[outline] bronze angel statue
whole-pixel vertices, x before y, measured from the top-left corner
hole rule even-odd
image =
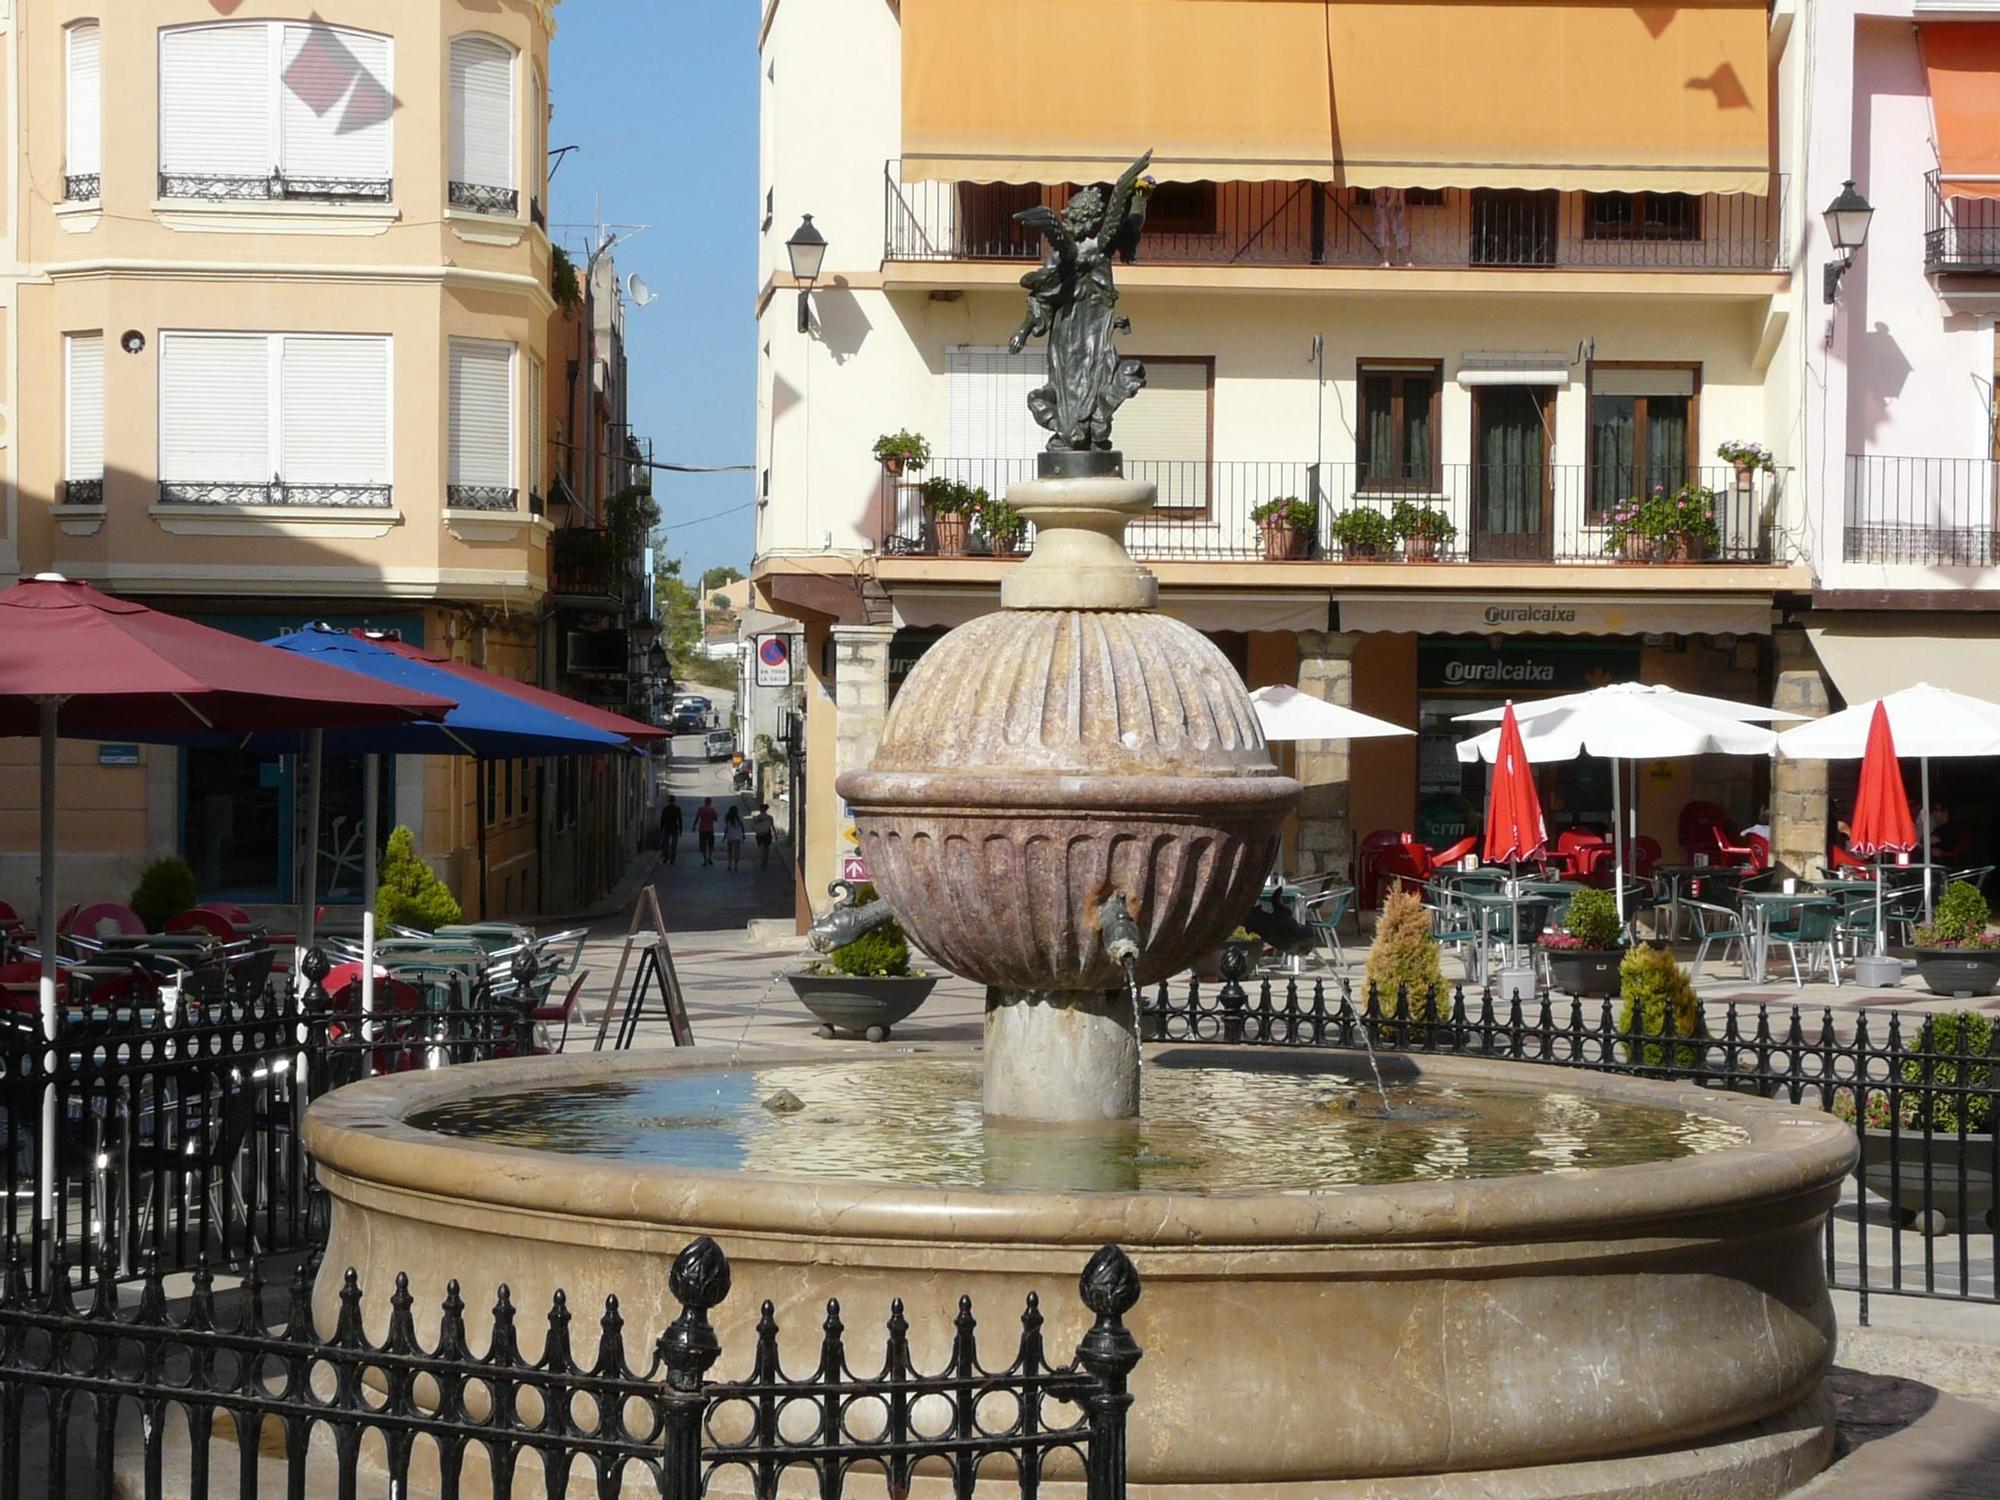
[[[1149,151],[1124,172],[1107,196],[1092,186],[1078,191],[1060,214],[1041,204],[1013,215],[1018,222],[1044,236],[1049,244],[1042,265],[1021,279],[1028,296],[1028,311],[1008,346],[1017,354],[1031,336],[1046,335],[1048,382],[1029,394],[1029,407],[1037,423],[1050,432],[1049,450],[1110,450],[1113,416],[1120,405],[1146,385],[1143,363],[1119,357],[1113,334],[1130,331],[1129,320],[1117,315],[1112,263],[1114,253],[1130,264],[1135,258],[1152,179],[1143,175],[1152,158]]]

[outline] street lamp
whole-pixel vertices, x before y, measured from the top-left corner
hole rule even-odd
[[[1864,246],[1874,211],[1865,198],[1857,192],[1852,179],[1844,182],[1842,191],[1824,211],[1823,215],[1832,246],[1841,253],[1841,260],[1829,262],[1824,269],[1824,302],[1829,305],[1836,303],[1841,280],[1851,265],[1855,253]]]
[[[656,642],[648,648],[647,659],[651,675],[657,678],[665,674],[668,667],[668,657],[665,649],[660,643]]]
[[[811,288],[820,274],[827,250],[827,241],[814,225],[811,214],[805,214],[800,226],[786,243],[792,275],[800,285],[798,308],[798,332],[805,333],[810,331],[809,297]]]

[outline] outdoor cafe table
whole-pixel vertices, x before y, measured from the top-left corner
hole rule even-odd
[[[1768,982],[1767,961],[1771,924],[1775,915],[1808,904],[1834,904],[1829,897],[1813,889],[1803,887],[1789,894],[1780,890],[1740,891],[1739,900],[1749,938],[1750,958],[1747,976],[1751,982],[1760,984]]]
[[[1468,976],[1483,984],[1489,972],[1489,950],[1496,943],[1504,947],[1524,947],[1532,945],[1545,926],[1556,897],[1546,893],[1528,891],[1524,881],[1519,898],[1500,892],[1458,891],[1457,898],[1471,910],[1479,935],[1476,975]],[[1517,898],[1519,910],[1519,930],[1513,927]]]
[[[1727,906],[1734,900],[1739,886],[1751,872],[1741,867],[1686,864],[1656,864],[1653,869],[1654,876],[1665,883],[1667,890],[1665,899],[1656,901],[1655,910],[1665,906],[1671,914],[1669,937],[1679,936],[1681,914],[1687,901],[1706,898],[1694,894],[1693,887],[1702,882],[1718,888],[1721,899],[1712,904]]]

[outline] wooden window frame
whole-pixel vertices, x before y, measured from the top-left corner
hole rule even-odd
[[[1598,524],[1611,506],[1625,496],[1600,496],[1597,492],[1597,466],[1591,446],[1595,429],[1596,377],[1599,370],[1687,371],[1693,376],[1688,401],[1686,469],[1691,480],[1698,480],[1700,467],[1699,458],[1700,401],[1702,388],[1702,365],[1701,361],[1591,360],[1586,364],[1585,429],[1586,519]],[[1643,474],[1646,464],[1644,445],[1646,396],[1635,397],[1635,445],[1634,470]]]
[[[1219,233],[1218,184],[1208,181],[1185,183],[1162,183],[1155,188],[1148,203],[1143,235],[1194,237],[1210,237]],[[1195,200],[1191,212],[1178,217],[1161,213],[1160,202],[1165,195],[1192,192]]]
[[[1442,495],[1442,402],[1444,360],[1376,356],[1356,359],[1355,434],[1355,490],[1360,493],[1393,493]],[[1411,487],[1418,482],[1393,479],[1371,481],[1363,474],[1370,456],[1365,447],[1367,430],[1366,381],[1371,373],[1392,377],[1391,413],[1392,442],[1402,441],[1403,377],[1425,375],[1432,380],[1430,411],[1432,454],[1425,490],[1417,491]]]
[[[1584,192],[1581,231],[1584,240],[1605,243],[1697,243],[1703,238],[1703,209],[1702,194],[1635,192]],[[1648,224],[1646,215],[1649,204],[1659,198],[1685,199],[1691,211],[1685,223]],[[1595,214],[1599,206],[1612,199],[1621,199],[1631,206],[1631,218],[1628,226],[1601,226]],[[1603,232],[1604,228],[1622,229],[1623,232]]]

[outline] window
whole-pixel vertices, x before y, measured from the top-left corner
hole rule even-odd
[[[387,200],[391,189],[391,128],[394,102],[390,81],[390,41],[385,37],[312,23],[254,21],[180,28],[160,33],[160,195],[164,198],[242,199]]]
[[[102,505],[103,499],[104,402],[103,397],[103,338],[100,332],[69,334],[65,338],[65,458],[63,503],[73,505]]]
[[[452,40],[450,48],[450,162],[448,195],[451,206],[512,216],[519,212],[514,167],[514,52],[495,38],[465,34]]]
[[[1623,499],[1650,493],[1655,486],[1674,491],[1694,477],[1699,367],[1609,365],[1599,363],[1591,368],[1589,403],[1589,506],[1598,515]]]
[[[1166,235],[1214,235],[1217,231],[1217,202],[1216,185],[1210,181],[1189,183],[1161,183],[1148,198],[1144,233]]]
[[[373,507],[390,505],[390,341],[386,336],[171,332],[161,336],[159,474],[161,503]]]
[[[1404,190],[1404,207],[1409,208],[1427,208],[1444,207],[1446,199],[1443,189],[1410,188]],[[1350,192],[1350,205],[1357,208],[1372,208],[1375,202],[1376,188],[1352,188]]]
[[[541,359],[531,353],[527,358],[528,385],[527,420],[529,439],[529,462],[528,487],[532,494],[540,495],[544,487],[544,480],[549,468],[544,436],[545,408],[544,368]]]
[[[513,479],[513,344],[453,337],[449,350],[448,451],[448,504],[458,509],[516,510],[519,501]]]
[[[531,71],[531,100],[529,152],[530,218],[538,226],[547,228],[543,202],[546,195],[547,175],[547,124],[549,116],[544,83],[539,68]]]
[[[67,84],[66,103],[65,198],[72,202],[98,200],[101,189],[101,33],[96,21],[80,21],[68,27],[65,35]]]
[[[1443,370],[1440,361],[1406,362],[1364,362],[1357,368],[1358,408],[1356,434],[1356,462],[1359,487],[1366,490],[1413,489],[1428,493],[1440,490],[1439,413]]]
[[[1207,509],[1210,486],[1210,398],[1214,361],[1205,357],[1143,357],[1148,384],[1121,406],[1114,421],[1117,445],[1126,457],[1126,473],[1158,485],[1158,512],[1199,513]]]
[[[1557,233],[1561,196],[1557,191],[1475,188],[1470,194],[1471,263],[1477,265],[1528,266],[1552,266],[1556,263]]]
[[[1632,240],[1691,241],[1701,238],[1701,199],[1685,193],[1587,193],[1583,229],[1584,239],[1618,241]]]

